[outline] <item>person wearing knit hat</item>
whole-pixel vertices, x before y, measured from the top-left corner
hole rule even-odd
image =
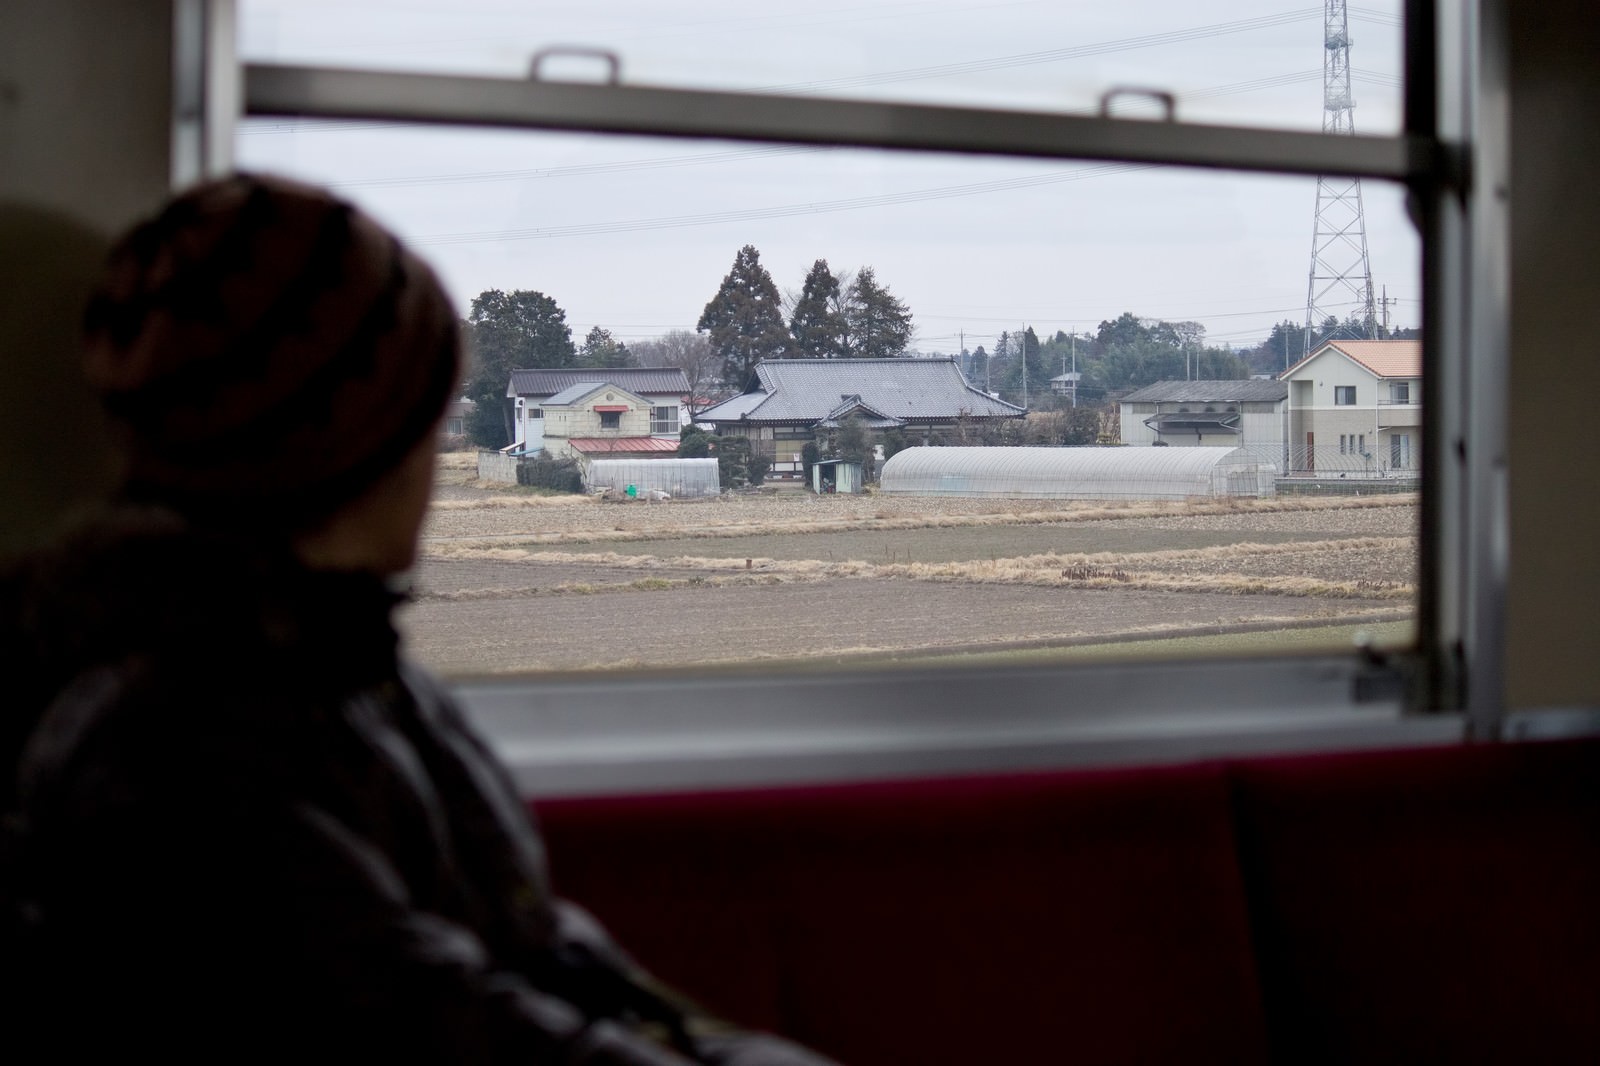
[[[6,719],[4,926],[0,939],[10,1061],[26,1061],[30,1038],[60,1061],[153,1053],[165,1061],[281,1061],[293,1057],[651,1066],[819,1066],[827,1060],[777,1037],[740,1030],[707,1014],[642,971],[589,915],[552,895],[540,840],[510,779],[438,683],[398,654],[391,575],[412,565],[430,488],[437,425],[458,374],[457,320],[433,272],[367,215],[320,190],[277,178],[240,175],[194,187],[116,245],[85,315],[84,367],[121,444],[120,492],[106,511],[0,577],[0,651],[15,700]]]
[[[457,380],[458,320],[432,271],[362,212],[322,191],[280,179],[241,175],[194,189],[119,243],[86,315],[86,373],[122,436],[127,464],[125,492],[133,499],[161,502],[207,521],[243,522],[292,531],[312,526],[392,469],[413,446],[431,434]]]

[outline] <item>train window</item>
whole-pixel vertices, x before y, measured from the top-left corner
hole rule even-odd
[[[496,135],[413,128],[285,133],[274,119],[242,129],[240,162],[332,184],[399,228],[446,273],[488,338],[488,295],[507,288],[538,291],[560,342],[552,350],[502,356],[486,338],[470,392],[488,410],[448,457],[420,577],[421,600],[406,614],[413,652],[448,675],[764,663],[1004,663],[1347,646],[1358,631],[1383,648],[1410,644],[1415,608],[1418,476],[1414,467],[1333,443],[1307,448],[1319,420],[1382,422],[1383,441],[1419,422],[1378,408],[1334,413],[1355,386],[1291,407],[1290,384],[1275,379],[1303,359],[1304,331],[1285,325],[1304,286],[1303,221],[1316,201],[1316,179],[854,150],[697,146],[698,165],[664,178],[650,163],[686,159],[684,146],[653,139],[520,132]],[[576,455],[588,465],[656,429],[592,403],[598,418],[537,430],[501,411],[507,381],[606,379],[597,344],[622,371],[698,359],[668,398],[694,409],[700,425],[750,445],[768,465],[758,486],[691,496],[675,464],[646,459],[669,499],[544,493],[479,462],[473,446]],[[744,247],[781,297],[773,316],[789,335],[805,287],[869,271],[912,329],[882,349],[905,364],[831,387],[773,377],[774,402],[821,403],[810,419],[758,427],[721,414],[751,379],[760,353],[731,361],[696,326]],[[1364,190],[1374,255],[1406,294],[1412,337],[1421,311],[1416,233],[1398,188],[1374,182]],[[897,405],[890,427],[864,431],[863,494],[806,464],[807,446],[834,454],[845,428],[819,424],[842,398],[880,387],[868,404]],[[1325,376],[1370,374],[1368,351],[1416,359],[1416,340],[1338,336],[1342,347],[1307,368]],[[527,175],[514,181],[406,176],[414,159],[512,162]],[[955,449],[987,445],[961,478],[942,462]],[[510,360],[544,359],[571,367],[518,376]],[[481,639],[494,614],[517,641]],[[932,464],[937,482],[900,472],[914,460]],[[697,617],[692,639],[662,619]]]
[[[1496,325],[1464,313],[1478,278],[1462,253],[1472,215],[1434,115],[1464,139],[1470,118],[1413,91],[1407,124],[1395,94],[1372,96],[1375,136],[1296,132],[1282,115],[1227,113],[1228,127],[1124,115],[1124,95],[1195,117],[1179,62],[1122,95],[1120,66],[1080,73],[1105,93],[1103,116],[1046,113],[1027,78],[979,85],[977,67],[934,74],[942,53],[921,44],[926,77],[872,82],[865,74],[910,69],[870,42],[881,20],[971,54],[944,21],[976,14],[957,4],[857,5],[847,14],[770,8],[734,27],[712,6],[672,21],[605,4],[518,36],[500,4],[405,7],[359,55],[340,20],[373,21],[370,7],[251,2],[241,6],[246,118],[238,127],[238,161],[332,184],[400,230],[441,266],[489,357],[584,373],[634,370],[644,431],[623,448],[614,432],[586,450],[569,428],[610,417],[566,379],[480,387],[467,423],[485,448],[448,457],[408,634],[415,651],[446,672],[531,785],[544,790],[681,786],[1047,764],[1313,744],[1391,743],[1460,733],[1461,718],[1409,713],[1460,707],[1461,662],[1486,614],[1478,540],[1492,514],[1428,445],[1459,423],[1469,349]],[[526,485],[486,493],[486,476],[554,484],[623,450],[646,466],[661,400],[644,369],[685,370],[676,401],[707,436],[665,445],[689,461],[716,453],[720,483],[751,489],[702,503],[637,471],[578,503]],[[1470,76],[1465,31],[1427,13],[1407,52],[1424,81]],[[504,41],[557,43],[556,27],[606,51],[568,50],[561,78],[505,68]],[[1154,6],[1100,32],[1118,41],[1171,24],[1170,50],[1192,21],[1214,48],[1245,32]],[[491,337],[507,309],[554,325],[555,346],[494,352]],[[1351,392],[1377,397],[1393,378],[1423,383],[1405,406],[1343,404]],[[763,421],[755,405],[826,393],[827,409]],[[967,407],[924,419],[911,400],[953,383]],[[1399,84],[1400,11],[1357,12],[1391,37],[1387,70]],[[721,330],[729,306],[772,318],[768,335]],[[1324,68],[1308,108],[1319,116],[1336,102]],[[1459,530],[1440,522],[1446,502],[1478,515]],[[494,413],[553,407],[540,426]],[[632,71],[686,89],[640,88]],[[454,59],[486,43],[490,63]],[[1318,11],[1310,39],[1334,32]],[[815,31],[832,49],[800,46]]]

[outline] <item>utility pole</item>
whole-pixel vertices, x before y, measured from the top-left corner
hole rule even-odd
[[[1022,389],[1023,407],[1027,409],[1028,401],[1027,358],[1025,332],[1018,332],[1018,347],[1021,355],[1022,365]]]
[[[1318,177],[1306,315],[1306,353],[1310,352],[1314,333],[1328,314],[1341,319],[1335,308],[1354,305],[1367,337],[1376,338],[1378,327],[1364,220],[1360,178]],[[1325,0],[1324,39],[1324,108],[1323,129],[1324,133],[1354,134],[1348,18],[1345,0]]]
[[[1072,373],[1071,382],[1072,407],[1076,408],[1076,397],[1078,385],[1075,351],[1076,334],[1075,328],[1071,338]]]

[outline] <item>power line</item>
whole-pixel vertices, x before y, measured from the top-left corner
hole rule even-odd
[[[1160,169],[1161,164],[1099,164],[1078,170],[880,195],[743,210],[549,227],[426,235],[409,238],[411,244],[437,246],[525,240],[538,240],[615,234],[847,211],[984,194],[1077,181],[1113,173]]]
[[[1205,39],[1308,20],[1321,14],[1320,8],[1309,8],[1253,18],[1071,47],[923,67],[764,87],[757,92],[799,94],[865,87],[896,82],[947,77],[987,71],[1061,62],[1066,60]]]
[[[589,176],[603,174],[711,165],[779,156],[833,152],[841,150],[833,146],[779,145],[770,147],[598,163],[515,170],[485,171],[410,177],[359,179],[329,183],[335,188],[421,186],[529,180]]]

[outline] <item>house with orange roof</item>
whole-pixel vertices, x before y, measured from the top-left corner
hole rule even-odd
[[[1325,342],[1279,377],[1288,387],[1286,413],[1290,476],[1415,477],[1420,471],[1422,349],[1419,340],[1362,340],[1336,339]]]

